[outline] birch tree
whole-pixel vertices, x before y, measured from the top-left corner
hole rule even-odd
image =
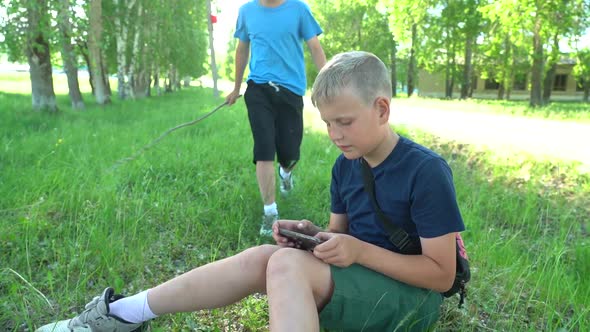
[[[58,7],[58,13],[57,17],[60,31],[61,46],[62,46],[61,52],[64,70],[67,76],[70,101],[73,109],[84,109],[84,104],[80,90],[78,78],[77,57],[72,42],[72,25],[69,16],[71,9],[70,0],[59,0]]]
[[[2,20],[0,28],[5,39],[0,48],[7,53],[10,61],[27,61],[29,65],[29,74],[31,82],[32,108],[38,111],[42,110],[52,112],[58,112],[53,86],[50,41],[50,22],[49,7],[47,1],[33,0],[22,0],[6,2],[6,17]]]
[[[27,8],[27,20],[28,24],[27,35],[26,54],[30,69],[30,75],[32,91],[32,102],[34,110],[45,110],[51,112],[58,112],[53,85],[51,56],[48,37],[49,25],[48,2],[41,0],[29,0],[26,2]]]
[[[136,2],[136,0],[124,1],[126,0],[113,0],[115,14],[113,20],[114,24],[116,48],[117,70],[117,94],[120,99],[124,99],[129,95],[130,91],[127,75],[128,62],[127,47],[127,43],[129,32],[128,26],[133,22],[130,22],[130,13]]]
[[[90,67],[93,73],[93,78],[94,94],[97,104],[102,105],[108,104],[111,102],[110,97],[110,90],[107,84],[108,77],[106,74],[107,70],[102,49],[103,36],[102,15],[102,0],[89,0],[88,18],[89,18],[88,48],[90,63]]]

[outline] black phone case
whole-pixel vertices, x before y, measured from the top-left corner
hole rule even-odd
[[[288,238],[298,244],[301,249],[308,250],[313,250],[317,244],[323,243],[320,239],[304,234],[285,229],[279,227],[279,234]]]

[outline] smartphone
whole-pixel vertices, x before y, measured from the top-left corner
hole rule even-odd
[[[300,249],[307,250],[314,250],[315,246],[322,243],[323,241],[315,237],[301,233],[296,232],[283,228],[279,228],[279,234],[293,241],[297,245],[298,245]]]

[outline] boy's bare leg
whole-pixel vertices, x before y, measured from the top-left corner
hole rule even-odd
[[[330,267],[315,257],[311,253],[298,249],[284,249],[273,254],[268,263],[266,278],[267,278],[267,292],[269,301],[270,319],[270,331],[319,331],[319,323],[318,310],[324,307],[330,300],[333,288]]]
[[[272,204],[275,200],[275,190],[276,192],[275,183],[275,178],[274,161],[256,161],[256,172],[259,188],[264,205]]]
[[[236,302],[249,295],[257,292],[264,293],[266,289],[266,276],[267,264],[271,255],[277,251],[280,247],[272,245],[264,245],[250,248],[238,254],[194,269],[162,284],[148,291],[148,304],[153,313],[160,315],[168,313],[197,311],[201,309],[222,307]]]

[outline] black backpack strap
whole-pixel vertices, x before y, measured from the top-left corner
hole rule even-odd
[[[360,158],[364,188],[368,195],[375,211],[381,224],[388,234],[390,242],[399,249],[401,253],[408,254],[421,254],[421,246],[415,242],[415,240],[411,238],[407,232],[392,222],[384,213],[379,206],[376,199],[375,188],[375,182],[371,168],[363,158]]]

